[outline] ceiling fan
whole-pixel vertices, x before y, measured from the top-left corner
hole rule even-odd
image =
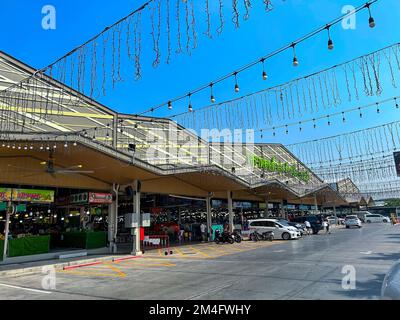
[[[65,168],[56,168],[55,164],[55,160],[54,156],[53,151],[50,151],[48,160],[46,161],[40,162],[40,166],[44,166],[44,171],[43,169],[39,170],[33,170],[22,167],[19,167],[8,164],[10,165],[7,166],[15,168],[19,170],[31,172],[34,173],[27,176],[23,176],[26,177],[36,175],[44,172],[49,174],[53,177],[56,178],[57,173],[58,174],[90,174],[95,172],[92,170],[80,170],[84,167],[81,164]]]

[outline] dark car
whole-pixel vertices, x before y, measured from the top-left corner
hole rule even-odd
[[[292,222],[304,224],[306,222],[304,221],[309,221],[313,232],[313,234],[318,234],[319,231],[323,229],[323,224],[322,226],[323,219],[321,216],[315,215],[311,215],[309,216],[301,216],[293,218],[291,221]]]

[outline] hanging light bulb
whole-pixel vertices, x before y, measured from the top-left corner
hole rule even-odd
[[[379,115],[380,112],[379,103],[376,103],[377,109],[378,110],[376,110]]]
[[[285,125],[286,129],[286,132],[284,133],[288,134],[289,133],[288,129],[288,125]]]
[[[34,148],[32,144],[30,147],[30,150],[33,150]]]
[[[273,136],[275,137],[276,136],[275,127],[273,127]]]
[[[235,82],[235,91],[237,94],[240,90],[237,79],[237,72],[234,72]]]
[[[368,3],[366,5],[367,9],[368,7],[369,15],[369,24],[370,28],[374,28],[376,25],[374,18],[373,18],[371,13],[370,6],[372,4]]]
[[[191,93],[188,94],[189,101],[188,110],[189,112],[193,112],[193,109],[191,101]]]
[[[330,120],[330,116],[329,115],[327,116],[328,120],[328,126],[332,125],[331,124]]]
[[[263,66],[263,70],[262,77],[264,81],[268,79],[268,76],[266,71],[265,70],[265,58],[261,59],[261,62]]]
[[[43,150],[44,148],[42,144],[40,147],[40,150]]]
[[[302,122],[300,120],[299,125],[299,131],[302,131],[302,127],[301,126]]]
[[[210,86],[211,95],[210,98],[211,103],[215,103],[216,101],[216,100],[213,94],[213,83],[211,83]]]
[[[343,117],[342,120],[344,124],[346,121],[345,115],[343,111],[342,114]]]
[[[172,103],[170,100],[168,103],[168,109],[171,110],[173,109],[172,104]]]
[[[297,67],[299,64],[299,62],[296,55],[296,51],[295,47],[296,45],[294,42],[292,45],[294,57],[293,58],[293,66]]]
[[[333,40],[331,39],[330,28],[332,26],[328,25],[326,27],[328,34],[328,48],[329,50],[333,50],[334,48]]]
[[[315,119],[313,119],[313,127],[315,130],[316,126]]]
[[[77,146],[77,143],[76,140],[73,144],[73,146]]]
[[[397,101],[397,98],[394,98],[395,102],[395,106],[398,110],[399,106],[399,105]]]
[[[361,112],[361,108],[358,108],[360,113],[359,115],[361,119],[363,116],[363,114]]]
[[[65,141],[64,148],[68,148],[68,143],[66,142]]]

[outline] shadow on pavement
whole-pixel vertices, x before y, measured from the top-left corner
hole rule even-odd
[[[338,295],[344,297],[341,299],[349,299],[347,298],[356,299],[379,299],[381,294],[381,290],[382,284],[384,280],[385,274],[373,274],[374,278],[364,282],[356,281],[356,289],[344,290],[346,289],[338,290],[334,290],[333,292]],[[339,286],[341,286],[341,282],[337,281]]]

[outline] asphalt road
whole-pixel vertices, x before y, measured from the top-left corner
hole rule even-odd
[[[161,255],[148,255],[143,258],[124,262],[77,269],[56,273],[56,289],[42,289],[43,274],[34,274],[15,277],[1,277],[0,282],[0,299],[7,299],[180,299],[323,299],[379,299],[381,285],[387,271],[400,257],[400,227],[380,224],[366,226],[361,229],[345,229],[335,230],[329,235],[322,234],[292,241],[260,244],[244,242],[240,245],[226,245],[204,244],[181,250],[174,255],[166,258]],[[355,271],[355,288],[342,287],[343,267]]]

